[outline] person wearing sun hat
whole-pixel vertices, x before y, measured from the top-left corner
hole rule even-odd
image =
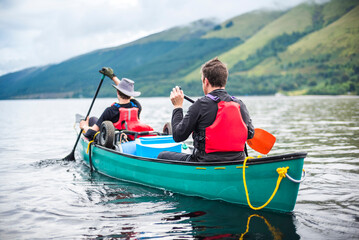
[[[87,119],[80,122],[80,128],[85,132],[84,136],[91,140],[97,131],[98,132],[103,121],[111,121],[118,130],[126,129],[134,131],[153,131],[153,128],[139,121],[140,113],[142,109],[140,103],[132,97],[138,97],[141,93],[134,90],[134,81],[130,79],[126,78],[118,79],[111,68],[105,67],[100,70],[100,72],[108,77],[116,83],[112,85],[117,91],[117,96],[118,102],[113,104],[109,107],[105,109],[100,118],[92,117]]]
[[[122,78],[122,80],[116,85],[111,85],[115,88],[121,93],[123,94],[125,98],[128,97],[135,97],[140,96],[141,92],[134,91],[134,81],[127,78]]]

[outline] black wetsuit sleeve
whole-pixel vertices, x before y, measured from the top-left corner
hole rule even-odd
[[[89,130],[83,135],[90,140],[93,140],[94,136],[96,133],[97,132],[91,129],[87,129]]]
[[[118,121],[119,117],[119,110],[114,107],[109,107],[105,109],[105,110],[100,117],[96,123],[97,126],[100,127],[103,121],[110,121],[114,123]]]
[[[246,125],[247,125],[248,133],[247,139],[252,139],[254,135],[254,128],[252,124],[252,120],[251,119],[248,111],[245,104],[240,100],[239,101],[241,114],[242,116],[242,118]]]
[[[98,120],[97,119],[96,125],[99,127],[101,127],[103,121],[110,121],[114,123],[118,121],[119,117],[119,112],[117,108],[112,106],[107,108],[106,108]],[[85,137],[86,137],[91,140],[92,140],[94,136],[96,133],[96,131],[90,129],[85,133]]]
[[[173,110],[172,117],[172,127],[173,137],[176,142],[178,142],[185,141],[190,135],[194,130],[198,119],[200,114],[200,103],[201,102],[197,101],[195,103],[191,105],[187,112],[187,113],[183,118],[183,109],[181,108],[177,108]]]

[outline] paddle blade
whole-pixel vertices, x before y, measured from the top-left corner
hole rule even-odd
[[[254,150],[260,153],[265,154],[269,153],[269,152],[272,148],[277,138],[268,132],[262,129],[256,128],[255,131],[254,137],[251,139],[247,140],[248,145]]]
[[[75,161],[75,157],[74,152],[73,150],[71,153],[61,160],[70,161]]]
[[[75,116],[76,119],[75,122],[78,123],[82,120],[85,120],[85,116],[82,115],[77,113]]]

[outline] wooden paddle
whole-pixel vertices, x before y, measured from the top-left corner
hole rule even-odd
[[[267,154],[272,148],[276,140],[276,137],[270,133],[264,130],[259,128],[255,128],[254,138],[247,140],[248,145],[254,150],[262,154]],[[192,103],[196,102],[195,101],[189,97],[185,95],[184,94],[184,98],[188,101]]]

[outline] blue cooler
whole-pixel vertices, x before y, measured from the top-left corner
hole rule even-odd
[[[127,154],[136,155],[136,145],[135,141],[128,141],[130,142],[121,143],[121,149],[122,151],[120,152]]]
[[[176,143],[173,139],[172,135],[168,135],[164,136],[143,137],[136,139],[136,155],[138,156],[152,158],[157,158],[158,154],[163,151],[181,152],[181,147],[182,143]]]

